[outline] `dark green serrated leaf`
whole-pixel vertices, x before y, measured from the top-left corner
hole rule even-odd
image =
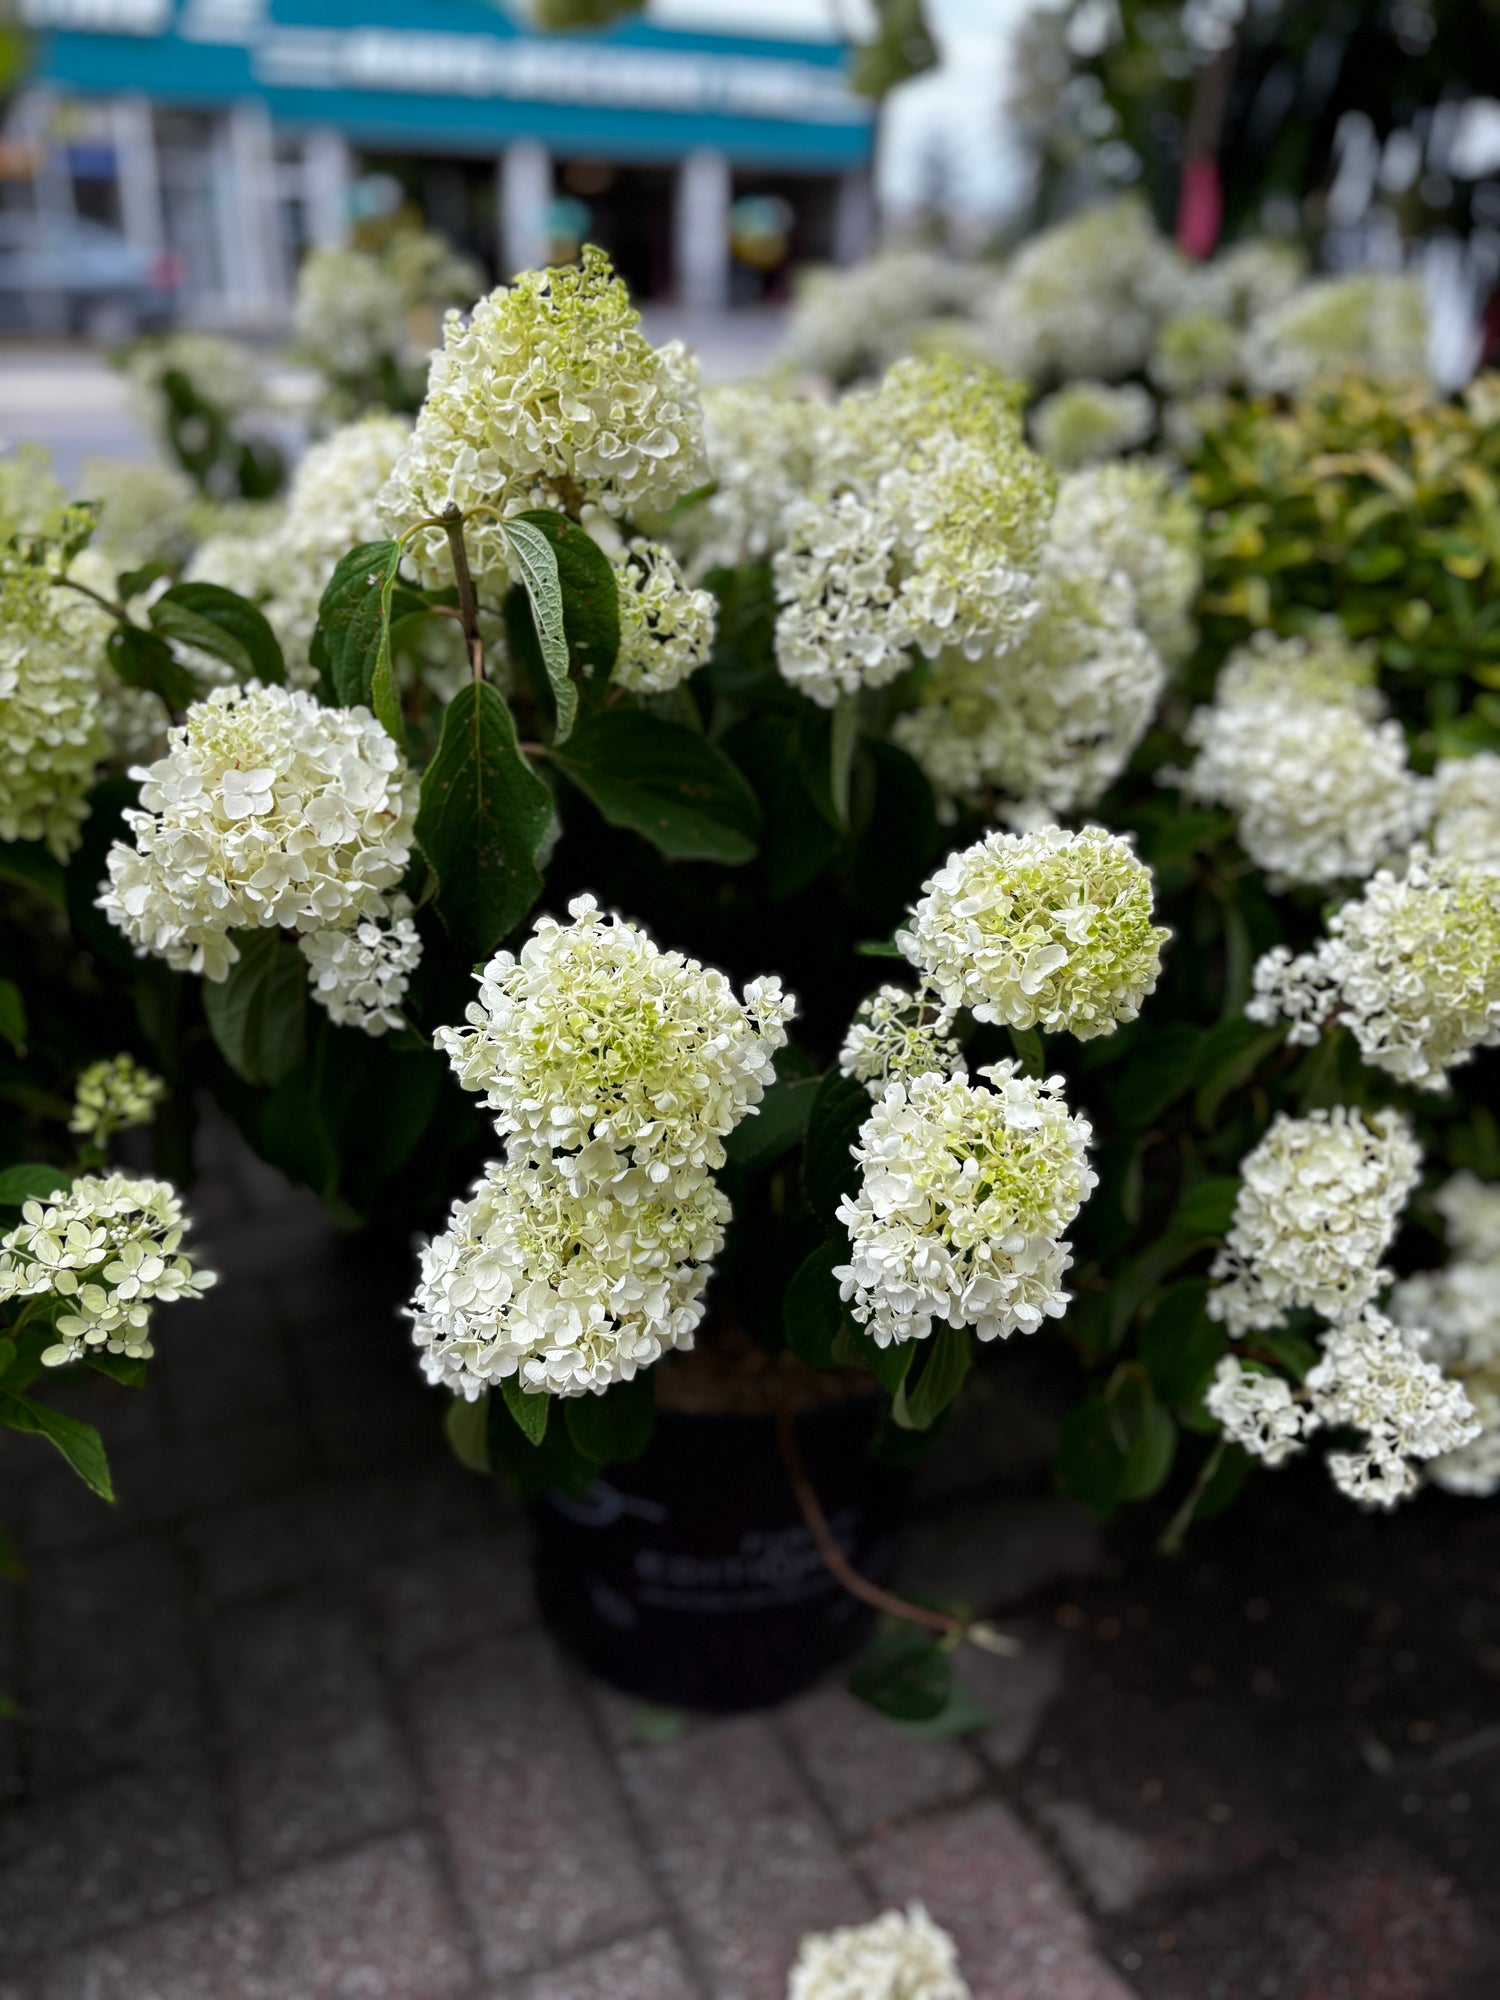
[[[143,593],[163,577],[171,574],[171,566],[166,562],[153,560],[118,574],[116,585],[117,597],[121,603],[127,603],[130,599]]]
[[[54,1193],[67,1190],[71,1185],[73,1177],[67,1169],[45,1165],[17,1164],[0,1170],[0,1205],[19,1207],[30,1199],[45,1201]]]
[[[753,793],[729,758],[697,732],[637,709],[616,708],[599,713],[576,728],[565,752],[553,749],[550,760],[589,799],[608,823],[638,832],[668,858],[740,865],[755,857],[761,813]]]
[[[492,1470],[487,1439],[489,1420],[489,1391],[484,1391],[476,1400],[454,1397],[444,1415],[444,1431],[454,1456],[466,1469],[486,1475]]]
[[[234,1073],[251,1086],[276,1085],[298,1068],[306,1052],[307,979],[305,963],[298,948],[272,929],[232,933],[241,954],[223,982],[202,982],[203,1009],[217,1046]]]
[[[550,792],[519,750],[513,718],[497,690],[487,683],[463,685],[446,710],[437,751],[423,778],[415,836],[438,881],[437,910],[456,947],[472,960],[486,958],[527,915],[543,885],[537,859],[552,835],[553,807]]]
[[[1198,1031],[1189,1026],[1168,1024],[1152,1031],[1119,1070],[1109,1075],[1109,1094],[1121,1128],[1128,1133],[1146,1129],[1175,1100],[1193,1087],[1196,1073],[1195,1064],[1200,1038]]]
[[[1282,1027],[1263,1028],[1239,1016],[1218,1023],[1200,1042],[1195,1063],[1195,1117],[1201,1129],[1213,1127],[1225,1097],[1243,1085],[1284,1043],[1285,1036]]]
[[[1061,1426],[1057,1463],[1058,1484],[1063,1492],[1105,1519],[1115,1512],[1121,1499],[1127,1460],[1116,1433],[1111,1411],[1106,1402],[1094,1399],[1069,1412]]]
[[[61,910],[66,906],[65,874],[63,868],[40,841],[0,842],[0,879],[34,892]]]
[[[939,1326],[928,1341],[920,1344],[925,1350],[920,1372],[913,1383],[909,1370],[894,1398],[892,1413],[894,1421],[904,1429],[927,1431],[956,1398],[972,1364],[968,1330]]]
[[[18,1053],[24,1053],[27,1026],[26,1010],[22,995],[17,985],[9,979],[0,979],[0,1036]]]
[[[1184,1196],[1173,1218],[1172,1229],[1183,1235],[1222,1236],[1230,1227],[1240,1186],[1238,1176],[1221,1176],[1202,1181]]]
[[[570,658],[557,553],[548,535],[533,522],[517,518],[505,524],[510,547],[521,570],[544,670],[553,695],[556,714],[555,743],[566,741],[572,732],[578,709],[578,693],[570,673]]]
[[[913,1628],[880,1634],[849,1674],[847,1684],[850,1692],[880,1713],[900,1721],[919,1722],[936,1719],[951,1699],[952,1662],[936,1635]]]
[[[723,1142],[729,1164],[745,1172],[756,1172],[775,1161],[801,1141],[820,1082],[815,1076],[774,1083],[766,1092],[757,1110],[743,1120]]]
[[[83,1355],[84,1364],[93,1371],[105,1376],[123,1387],[136,1388],[144,1386],[147,1376],[147,1363],[145,1359],[90,1350]]]
[[[339,561],[320,601],[319,621],[327,679],[340,706],[368,705],[394,739],[404,747],[405,731],[395,691],[391,659],[390,631],[394,618],[425,608],[424,600],[397,583],[402,549],[394,540],[359,545]]]
[[[618,587],[612,564],[588,532],[561,513],[548,510],[526,510],[513,519],[534,526],[551,545],[561,594],[564,631],[571,665],[576,671],[607,681],[613,670],[620,644]]]
[[[92,1426],[5,1389],[0,1389],[0,1423],[15,1431],[42,1436],[54,1445],[86,1485],[101,1498],[112,1503],[114,1496],[106,1454],[98,1431]]]
[[[655,1383],[650,1370],[641,1372],[629,1381],[618,1383],[602,1394],[567,1398],[564,1403],[566,1428],[572,1441],[583,1454],[603,1466],[639,1459],[650,1441],[655,1421]]]
[[[501,1387],[504,1403],[516,1425],[531,1445],[539,1446],[546,1435],[552,1400],[547,1394],[534,1394],[525,1390],[517,1376],[509,1376],[502,1381]]]
[[[1155,1303],[1140,1340],[1141,1359],[1161,1399],[1168,1405],[1195,1403],[1211,1376],[1227,1342],[1223,1327],[1208,1318],[1205,1305],[1210,1281],[1195,1277],[1168,1288]]]
[[[106,656],[113,671],[123,684],[156,693],[172,712],[181,713],[197,699],[198,689],[192,674],[178,662],[164,637],[131,624],[116,624],[106,643]]]
[[[153,628],[163,635],[195,646],[226,662],[240,681],[255,679],[267,684],[283,684],[287,675],[281,646],[264,613],[255,604],[227,588],[206,581],[176,584],[154,601],[148,613]]]
[[[1133,1372],[1126,1376],[1109,1402],[1118,1442],[1125,1456],[1120,1485],[1121,1500],[1142,1500],[1159,1491],[1169,1474],[1176,1450],[1177,1426],[1148,1381]]]
[[[856,1189],[860,1174],[851,1151],[874,1107],[864,1086],[832,1069],[822,1079],[809,1112],[803,1159],[803,1187],[809,1204],[821,1218],[831,1222],[842,1198]]]
[[[801,1359],[816,1368],[832,1367],[835,1343],[845,1316],[837,1282],[832,1275],[835,1266],[849,1262],[848,1238],[840,1236],[828,1239],[809,1255],[795,1273],[785,1295],[783,1326],[788,1347]]]

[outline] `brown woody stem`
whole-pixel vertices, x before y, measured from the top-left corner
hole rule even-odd
[[[483,645],[478,625],[477,604],[463,534],[463,515],[456,505],[450,505],[441,518],[449,544],[458,596],[458,614],[468,648],[472,675],[476,684],[484,679]]]

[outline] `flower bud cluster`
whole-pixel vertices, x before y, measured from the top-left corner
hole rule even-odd
[[[167,1089],[162,1079],[137,1064],[126,1052],[88,1066],[78,1077],[68,1131],[99,1144],[116,1131],[151,1123]]]
[[[0,1240],[0,1304],[14,1298],[52,1298],[63,1305],[54,1327],[59,1339],[41,1353],[44,1366],[61,1366],[95,1350],[139,1358],[151,1356],[150,1313],[152,1304],[200,1297],[215,1281],[214,1273],[197,1270],[181,1247],[186,1225],[180,1200],[169,1183],[118,1175],[81,1178],[43,1199],[25,1202],[21,1221]]]
[[[611,678],[618,685],[640,695],[673,690],[706,663],[712,652],[717,622],[717,603],[709,591],[689,588],[673,553],[661,544],[638,537],[630,541],[625,559],[612,565],[618,590],[620,643]]]
[[[861,1002],[838,1056],[840,1073],[864,1084],[870,1095],[879,1102],[889,1082],[903,1082],[932,1071],[946,1076],[965,1073],[959,1042],[951,1035],[952,1017],[927,987],[914,991],[888,983]]]

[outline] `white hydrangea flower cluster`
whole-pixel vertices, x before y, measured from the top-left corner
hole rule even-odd
[[[624,559],[612,564],[618,590],[621,641],[611,676],[614,683],[638,694],[662,693],[674,689],[705,664],[713,651],[718,609],[711,592],[688,587],[675,556],[662,544],[638,537],[631,539]]]
[[[920,332],[936,318],[971,312],[984,292],[984,281],[972,267],[919,248],[884,249],[850,267],[813,267],[799,273],[782,357],[791,366],[841,384],[864,372],[885,368],[911,350]]]
[[[1449,1380],[1421,1353],[1421,1340],[1368,1306],[1335,1324],[1323,1335],[1321,1355],[1296,1395],[1280,1376],[1247,1369],[1235,1356],[1223,1357],[1204,1401],[1229,1438],[1271,1465],[1280,1464],[1318,1429],[1352,1428],[1365,1433],[1360,1450],[1330,1452],[1327,1463],[1336,1486],[1360,1504],[1391,1507],[1416,1491],[1420,1479],[1412,1460],[1442,1462],[1479,1439],[1481,1426],[1462,1384]]]
[[[975,661],[950,648],[932,666],[917,691],[917,705],[895,718],[890,735],[922,768],[947,815],[957,803],[981,805],[989,795],[1063,815],[1093,805],[1121,773],[1155,712],[1167,678],[1166,663],[1138,623],[1135,591],[1124,574],[1098,560],[1089,563],[1048,544],[1037,577],[1038,611],[1014,645]]]
[[[1194,274],[1195,293],[1200,304],[1242,330],[1253,320],[1285,302],[1304,285],[1307,259],[1299,245],[1260,237],[1239,242],[1199,267]]]
[[[723,1140],[761,1101],[794,1008],[774,978],[752,981],[738,1000],[724,975],[658,946],[634,925],[603,916],[592,896],[573,900],[568,925],[543,917],[518,955],[502,951],[479,973],[480,998],[468,1008],[469,1027],[442,1029],[435,1038],[465,1087],[482,1093],[508,1149],[426,1253],[412,1316],[428,1377],[473,1398],[489,1381],[520,1373],[524,1387],[565,1395],[599,1392],[657,1359],[667,1347],[689,1346],[702,1312],[702,1293],[731,1211],[711,1176],[725,1161]]]
[[[168,1182],[120,1176],[82,1177],[46,1198],[24,1203],[21,1221],[0,1240],[0,1304],[14,1298],[54,1297],[66,1304],[54,1327],[60,1339],[41,1353],[44,1366],[61,1366],[96,1350],[138,1358],[151,1356],[150,1314],[153,1304],[200,1297],[216,1280],[213,1272],[196,1270],[181,1245],[187,1227],[179,1197]]]
[[[597,1393],[651,1365],[668,1349],[690,1346],[703,1311],[702,1297],[730,1215],[729,1203],[709,1176],[679,1177],[662,1185],[641,1167],[615,1175],[606,1191],[576,1186],[548,1157],[522,1156],[489,1165],[469,1200],[455,1204],[447,1230],[423,1250],[412,1332],[427,1379],[474,1399],[491,1383],[518,1376],[525,1390],[563,1395]]]
[[[1479,1436],[1433,1460],[1425,1470],[1432,1482],[1451,1492],[1483,1498],[1500,1491],[1500,1185],[1484,1183],[1467,1170],[1451,1177],[1434,1198],[1445,1225],[1451,1255],[1445,1266],[1401,1280],[1392,1291],[1389,1311],[1399,1326],[1426,1333],[1422,1352],[1451,1378],[1462,1384],[1481,1427]]]
[[[1262,1139],[1240,1164],[1241,1183],[1226,1244],[1214,1262],[1207,1311],[1235,1337],[1280,1326],[1291,1309],[1306,1307],[1333,1321],[1359,1312],[1390,1278],[1381,1261],[1393,1240],[1404,1206],[1419,1177],[1421,1156],[1407,1118],[1393,1110],[1376,1113],[1369,1121],[1344,1106],[1298,1118],[1279,1113]]]
[[[1155,989],[1169,932],[1153,925],[1153,878],[1125,838],[1091,825],[1073,833],[1050,824],[1025,834],[994,831],[973,846],[952,855],[928,884],[897,944],[952,1011],[967,1006],[978,1020],[1023,1029],[1037,1026],[1089,1040],[1137,1017],[1143,1000]]]
[[[697,578],[718,567],[731,568],[768,559],[782,543],[786,519],[799,506],[812,478],[823,413],[819,403],[783,392],[770,383],[708,385],[703,394],[706,446],[713,489],[671,526],[673,535],[690,556],[690,573]]]
[[[1469,1060],[1477,1048],[1500,1045],[1500,875],[1427,853],[1420,845],[1412,850],[1403,875],[1380,869],[1359,896],[1328,917],[1328,935],[1309,953],[1293,955],[1286,946],[1275,947],[1256,964],[1247,1016],[1268,1025],[1287,1019],[1289,1043],[1311,1045],[1334,1018],[1351,1029],[1364,1060],[1407,1083],[1435,1091],[1447,1088],[1447,1071]]]
[[[1405,732],[1397,720],[1375,720],[1383,705],[1365,677],[1365,655],[1332,640],[1289,638],[1238,649],[1225,664],[1211,705],[1195,712],[1185,734],[1199,754],[1181,782],[1190,797],[1226,807],[1235,815],[1239,840],[1250,858],[1268,873],[1273,888],[1328,883],[1368,876],[1383,859],[1410,846],[1432,815],[1432,787],[1409,770]]]
[[[932,1072],[952,1076],[966,1073],[959,1042],[952,1034],[952,1015],[926,986],[916,991],[887,983],[860,1003],[837,1059],[841,1073],[864,1084],[872,1098],[880,1100],[889,1081],[904,1082],[917,1075]]]
[[[303,691],[253,684],[217,690],[189,710],[162,759],[133,773],[142,781],[139,808],[124,815],[134,839],[113,844],[108,860],[109,879],[98,904],[141,955],[162,956],[172,967],[222,982],[239,956],[233,930],[275,927],[304,932],[350,929],[364,918],[382,915],[409,861],[418,785],[391,738],[364,708],[326,709]]]
[[[1257,393],[1293,395],[1308,387],[1320,376],[1351,369],[1388,378],[1427,377],[1428,322],[1422,284],[1419,278],[1399,274],[1367,272],[1311,281],[1252,319],[1242,350],[1245,376]]]
[[[384,363],[400,361],[408,346],[407,301],[397,276],[380,257],[352,248],[315,246],[306,253],[298,270],[294,310],[294,335],[297,347],[308,360],[328,374],[338,377],[363,377],[377,374]]]
[[[122,1053],[87,1066],[77,1079],[68,1131],[99,1144],[114,1132],[150,1123],[166,1093],[165,1081],[136,1063],[128,1053]]]
[[[410,899],[397,892],[385,899],[382,913],[363,916],[350,929],[324,929],[303,934],[297,942],[307,964],[310,992],[337,1025],[357,1027],[375,1038],[406,1025],[402,1007],[411,976],[422,959],[422,943],[411,914]]]
[[[1034,574],[1045,538],[1053,482],[1046,464],[1026,446],[1013,398],[999,378],[947,356],[899,362],[876,387],[851,391],[823,421],[811,494],[789,517],[774,569],[781,610],[775,636],[781,673],[822,705],[899,677],[912,646],[931,658],[949,646],[975,657],[1014,642],[1035,608]]]
[[[1038,450],[1060,469],[1069,470],[1131,452],[1148,438],[1156,426],[1156,404],[1147,390],[1135,384],[1117,386],[1086,379],[1072,381],[1040,401],[1030,414],[1031,435]]]
[[[992,1088],[931,1070],[888,1085],[861,1130],[854,1152],[862,1171],[859,1191],[841,1202],[838,1213],[851,1238],[851,1262],[834,1270],[853,1317],[880,1346],[929,1337],[935,1323],[973,1330],[982,1341],[1036,1330],[1046,1317],[1060,1317],[1069,1299],[1060,1282],[1071,1262],[1071,1245],[1062,1237],[1097,1181],[1086,1157],[1092,1130],[1083,1116],[1069,1113],[1060,1078],[1030,1079],[1010,1060],[980,1071]]]
[[[177,466],[95,456],[84,462],[77,489],[101,509],[91,545],[117,569],[129,569],[155,560],[179,566],[190,557],[196,540],[195,525],[201,503],[191,480]]]
[[[1474,869],[1500,872],[1500,754],[1479,751],[1469,756],[1439,759],[1434,772],[1435,810],[1430,836],[1435,854]]]
[[[920,1904],[912,1904],[905,1913],[891,1910],[865,1925],[804,1937],[790,1976],[786,2000],[971,2000],[970,1990],[959,1970],[956,1947],[951,1937],[932,1921]]]
[[[452,311],[445,322],[443,347],[432,358],[427,394],[408,445],[379,498],[382,516],[393,534],[455,506],[466,512],[481,505],[509,514],[540,505],[576,512],[591,502],[609,514],[666,507],[704,483],[708,475],[696,360],[679,341],[654,349],[640,332],[640,320],[602,250],[586,245],[580,267],[524,273],[479,301],[468,322]],[[482,514],[465,523],[471,568],[480,587],[503,591],[511,579],[511,561],[502,523]],[[451,580],[448,539],[440,527],[413,536],[410,557],[424,582],[439,586]]]
[[[95,770],[108,751],[97,654],[66,616],[42,571],[10,552],[0,563],[0,840],[43,841],[60,862],[78,847]]]
[[[1201,519],[1198,507],[1167,465],[1155,461],[1136,459],[1091,467],[1066,475],[1060,483],[1049,532],[1060,561],[1097,565],[1102,561],[1124,572],[1135,592],[1140,624],[1167,662],[1181,661],[1192,649],[1195,633],[1190,611],[1201,581]]]
[[[198,398],[232,422],[263,409],[267,402],[266,382],[253,352],[239,343],[219,335],[198,331],[182,331],[135,345],[123,367],[135,409],[166,459],[174,456],[165,381],[169,374],[180,374],[188,381]]]
[[[1229,388],[1238,376],[1241,335],[1235,326],[1214,309],[1197,307],[1172,317],[1159,330],[1149,365],[1150,378],[1163,393],[1176,397],[1195,397]]]

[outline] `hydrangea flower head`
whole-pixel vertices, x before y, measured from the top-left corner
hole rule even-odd
[[[590,502],[611,514],[664,507],[704,483],[707,476],[696,362],[679,341],[654,349],[640,331],[640,319],[603,251],[586,245],[579,266],[525,272],[479,301],[468,321],[450,311],[411,442],[381,495],[381,510],[394,532],[454,505],[464,511],[482,504],[513,513],[536,505],[577,511]],[[504,589],[511,573],[503,527],[479,516],[465,526],[475,579]],[[447,536],[429,528],[409,544],[426,582],[451,580]]]
[[[1169,396],[1194,396],[1227,388],[1239,371],[1240,334],[1232,323],[1210,308],[1197,307],[1173,316],[1159,329],[1148,369],[1154,383]]]
[[[761,383],[713,384],[704,390],[705,434],[713,490],[672,522],[673,539],[690,553],[690,573],[697,578],[714,569],[767,560],[782,543],[784,520],[800,505],[810,485],[822,426],[823,406]]]
[[[296,344],[303,358],[333,377],[367,377],[377,373],[384,363],[400,361],[408,345],[407,300],[396,275],[381,257],[351,247],[313,246],[303,258],[297,273],[293,328]]]
[[[137,1064],[127,1053],[89,1065],[77,1078],[73,1108],[68,1128],[71,1133],[99,1142],[118,1131],[150,1123],[167,1090],[163,1080]]]
[[[41,1354],[45,1366],[65,1365],[93,1349],[142,1359],[153,1352],[149,1334],[150,1308],[156,1302],[199,1297],[215,1280],[212,1272],[196,1271],[181,1246],[186,1226],[180,1200],[169,1183],[120,1175],[82,1177],[43,1200],[26,1201],[20,1222],[0,1240],[0,1303],[16,1297],[53,1296],[65,1305],[54,1327],[60,1339]]]
[[[1298,1400],[1284,1377],[1263,1369],[1246,1368],[1237,1357],[1226,1355],[1219,1360],[1214,1379],[1204,1393],[1203,1404],[1231,1441],[1272,1467],[1298,1451],[1305,1436],[1316,1427],[1316,1419],[1306,1403]]]
[[[838,1057],[840,1073],[861,1082],[878,1102],[887,1084],[931,1071],[946,1075],[962,1074],[965,1067],[957,1040],[950,1034],[951,1019],[926,989],[917,992],[887,983],[860,1003]]]
[[[418,784],[389,735],[364,708],[327,709],[302,690],[252,684],[216,690],[189,710],[184,723],[171,731],[166,756],[133,774],[141,779],[140,807],[124,815],[134,839],[113,844],[108,860],[109,878],[98,904],[141,955],[161,956],[172,966],[222,981],[238,956],[230,931],[281,926],[302,932],[349,928],[364,915],[385,909],[384,894],[399,882],[409,860]]]
[[[11,551],[0,562],[0,840],[42,840],[60,862],[78,847],[95,769],[108,750],[99,674],[89,646],[79,644],[44,573]]]
[[[1279,1113],[1262,1139],[1241,1163],[1241,1183],[1227,1240],[1212,1269],[1215,1285],[1208,1297],[1208,1313],[1236,1335],[1279,1327],[1292,1309],[1306,1306],[1333,1320],[1361,1311],[1389,1277],[1381,1262],[1392,1241],[1406,1202],[1418,1179],[1421,1156],[1406,1118],[1389,1110],[1366,1121],[1359,1113],[1340,1106],[1298,1118]]]
[[[599,1392],[649,1366],[670,1348],[689,1347],[703,1311],[702,1296],[729,1217],[729,1203],[706,1175],[662,1186],[640,1167],[618,1174],[606,1189],[580,1189],[556,1159],[532,1157],[490,1164],[469,1198],[454,1205],[447,1230],[422,1251],[420,1280],[410,1317],[426,1378],[473,1399],[490,1383],[516,1377],[527,1391],[568,1396]]]
[[[325,929],[302,935],[298,945],[307,963],[311,995],[337,1025],[354,1026],[375,1037],[406,1026],[402,1008],[411,975],[422,958],[421,940],[412,918],[410,900],[399,893],[390,898],[385,909],[362,916],[350,929]]]
[[[1352,369],[1389,378],[1425,378],[1427,371],[1428,317],[1420,278],[1400,274],[1364,272],[1312,281],[1258,315],[1250,324],[1243,351],[1245,374],[1253,389],[1263,393],[1297,394],[1320,377]]]
[[[1031,431],[1036,446],[1055,466],[1068,470],[1125,454],[1144,442],[1156,426],[1156,406],[1148,391],[1134,384],[1115,387],[1098,381],[1075,380],[1040,401],[1031,414]]]
[[[1359,1315],[1336,1324],[1324,1338],[1322,1356],[1306,1378],[1305,1390],[1319,1421],[1327,1427],[1351,1427],[1365,1433],[1362,1450],[1329,1454],[1329,1470],[1340,1489],[1363,1504],[1390,1507],[1414,1491],[1419,1482],[1412,1460],[1430,1460],[1455,1450],[1477,1438],[1481,1429],[1461,1383],[1445,1379],[1436,1365],[1422,1356],[1420,1340],[1368,1306]]]
[[[569,906],[570,923],[543,917],[518,955],[502,950],[478,973],[479,997],[467,1010],[468,1027],[439,1029],[435,1044],[447,1052],[462,1085],[483,1095],[514,1155],[533,1150],[581,1156],[569,1168],[582,1182],[607,1179],[628,1164],[643,1168],[654,1184],[715,1170],[724,1163],[723,1139],[761,1100],[794,1008],[775,978],[752,981],[739,1000],[724,975],[676,952],[663,951],[635,925],[602,914],[592,896],[579,896]]]
[[[851,1236],[850,1263],[834,1271],[853,1316],[880,1346],[929,1336],[935,1324],[973,1328],[982,1341],[1034,1330],[1067,1306],[1061,1280],[1072,1259],[1063,1235],[1097,1180],[1086,1159],[1091,1130],[1086,1120],[1068,1111],[1059,1079],[1032,1080],[1007,1061],[983,1070],[993,1089],[932,1070],[888,1085],[862,1129],[854,1152],[863,1172],[858,1194],[844,1199],[837,1213]]]
[[[1140,624],[1169,663],[1184,658],[1194,642],[1191,608],[1201,582],[1201,517],[1195,502],[1166,465],[1142,458],[1095,465],[1064,476],[1060,483],[1049,533],[1061,558],[1098,564],[1101,560],[1124,573],[1135,591]]]
[[[894,562],[899,539],[894,521],[850,492],[824,505],[805,503],[790,516],[785,545],[776,553],[773,569],[780,609],[775,630],[776,661],[782,677],[825,709],[865,687],[881,687],[895,680],[911,665],[912,631],[899,598]]]
[[[1368,882],[1361,897],[1346,903],[1328,919],[1328,935],[1310,952],[1294,956],[1284,947],[1275,947],[1256,964],[1247,1015],[1268,1025],[1286,1017],[1290,1042],[1312,1044],[1328,1021],[1337,1018],[1352,1031],[1364,1060],[1408,1083],[1436,1091],[1447,1087],[1447,1071],[1470,1059],[1475,1049],[1500,1044],[1500,874],[1467,866],[1452,857],[1436,857],[1414,848],[1402,876],[1381,869]]]
[[[668,692],[698,670],[711,655],[716,632],[717,604],[710,591],[689,588],[673,553],[661,544],[637,537],[631,540],[625,559],[612,565],[618,589],[621,641],[611,677],[616,684],[640,694]]]
[[[952,857],[928,884],[897,944],[953,1011],[967,1006],[979,1020],[1025,1029],[1035,1026],[1089,1040],[1137,1017],[1142,1001],[1155,989],[1168,932],[1153,924],[1152,876],[1124,838],[1091,826],[1074,833],[1048,825],[1026,834],[993,833]]]
[[[870,1923],[803,1938],[790,1978],[787,2000],[970,2000],[970,1989],[959,1971],[956,1948],[951,1937],[934,1923],[920,1905],[914,1904],[905,1912],[889,1911]]]
[[[1432,829],[1432,845],[1436,854],[1472,868],[1500,872],[1500,753],[1478,752],[1468,756],[1440,759],[1434,771],[1435,813]]]

